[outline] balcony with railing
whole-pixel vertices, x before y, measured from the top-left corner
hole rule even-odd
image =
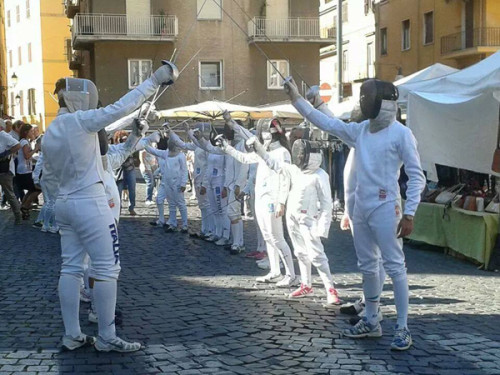
[[[444,36],[441,39],[441,54],[451,58],[456,58],[463,57],[485,53],[493,53],[500,49],[500,28],[477,28],[469,30]]]
[[[255,17],[248,22],[249,42],[313,42],[325,44],[335,43],[335,28],[321,28],[319,18],[298,18],[276,19],[270,19],[263,17]]]
[[[174,41],[178,34],[178,21],[176,16],[170,16],[154,15],[145,17],[137,16],[105,14],[77,14],[74,19],[72,29],[72,39],[74,48],[81,48],[83,45],[100,41],[163,41]]]
[[[78,13],[80,4],[80,0],[65,0],[64,2],[65,8],[65,12],[68,18],[72,18]]]

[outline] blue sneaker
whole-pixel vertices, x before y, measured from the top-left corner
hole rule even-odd
[[[376,337],[382,337],[382,330],[380,325],[378,322],[375,324],[370,324],[365,316],[357,324],[350,328],[343,331],[343,335],[347,337],[355,338]]]
[[[413,343],[410,331],[405,327],[401,329],[400,329],[396,326],[395,332],[393,340],[391,344],[391,350],[399,351],[403,351],[409,349]]]

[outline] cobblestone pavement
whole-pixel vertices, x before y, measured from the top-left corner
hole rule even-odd
[[[63,330],[56,289],[60,262],[59,235],[44,234],[25,223],[19,227],[12,226],[10,211],[0,211],[0,375],[13,374],[107,373],[122,374],[385,374],[392,373],[443,374],[500,374],[500,279],[498,274],[475,270],[476,266],[425,247],[406,247],[411,295],[410,326],[415,344],[409,352],[395,353],[389,350],[395,315],[390,282],[382,297],[384,338],[359,340],[342,338],[340,332],[348,326],[347,317],[340,315],[337,308],[327,310],[322,304],[325,298],[319,279],[315,274],[317,296],[292,302],[286,298],[286,290],[255,284],[255,277],[264,273],[255,266],[253,261],[240,256],[231,256],[221,248],[179,233],[168,234],[147,224],[156,211],[139,204],[139,216],[133,218],[125,214],[120,224],[122,272],[120,276],[118,304],[123,313],[123,324],[117,330],[121,336],[145,343],[145,349],[133,354],[96,353],[92,347],[61,354],[58,348]],[[352,302],[360,295],[361,286],[350,234],[338,230],[335,222],[325,246],[341,297]],[[82,304],[81,313],[82,331],[95,335],[97,327],[86,321],[86,305]],[[247,220],[245,236],[248,248],[253,249],[255,242],[253,222]],[[199,226],[198,210],[190,207],[191,226]]]

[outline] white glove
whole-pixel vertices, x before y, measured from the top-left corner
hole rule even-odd
[[[287,77],[283,83],[285,92],[290,98],[292,102],[293,103],[298,100],[301,96],[299,92],[299,90],[292,76],[288,77]]]
[[[323,102],[320,96],[320,87],[316,85],[314,86],[313,86],[307,91],[306,95],[306,99],[316,108],[317,108],[324,103]]]
[[[251,137],[256,139],[255,140],[253,144],[253,147],[255,151],[262,159],[266,160],[268,155],[264,147],[257,138],[258,137]]]
[[[223,151],[225,151],[229,145],[229,144],[226,139],[225,139],[223,134],[221,134],[215,137],[215,145],[221,149]]]
[[[147,137],[146,137],[149,142],[152,143],[158,143],[160,141],[161,137],[160,133],[157,131],[155,131]]]
[[[162,64],[164,64],[153,73],[152,77],[157,86],[164,85],[172,85],[176,80],[179,74],[177,67],[172,63],[163,59]]]
[[[253,137],[248,138],[245,142],[247,149],[251,150],[255,150],[255,148],[254,146],[255,142],[258,142],[258,140],[256,136],[251,136]]]
[[[226,124],[232,129],[234,129],[234,124],[232,118],[230,114],[226,109],[223,113],[223,117],[225,121]]]
[[[135,136],[140,137],[144,136],[144,135],[147,131],[149,129],[149,125],[146,119],[135,119],[132,126],[132,132]]]

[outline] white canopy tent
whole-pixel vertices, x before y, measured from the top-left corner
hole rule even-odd
[[[399,94],[398,104],[406,107],[408,92],[407,85],[419,82],[424,82],[428,80],[458,72],[459,70],[443,64],[437,63],[432,65],[394,82],[394,85],[398,86]],[[359,101],[359,93],[356,94],[348,99],[348,100],[341,103],[329,103],[329,107],[336,116],[341,119],[346,120],[350,119],[352,110]]]
[[[412,130],[418,142],[423,167],[428,173],[428,178],[437,181],[435,163],[469,170],[481,173],[491,173],[491,164],[496,147],[499,122],[500,74],[500,51],[488,58],[466,69],[443,77],[407,85],[408,91],[408,119],[407,124]]]

